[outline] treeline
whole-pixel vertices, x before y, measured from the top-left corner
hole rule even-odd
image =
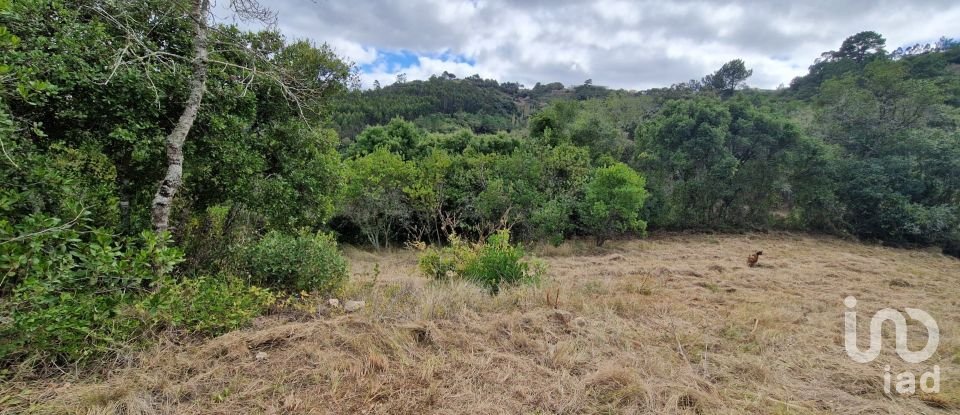
[[[342,137],[351,138],[358,134],[365,126],[385,124],[395,117],[401,117],[413,121],[420,127],[439,132],[449,132],[466,128],[479,133],[490,133],[503,130],[511,130],[521,125],[521,114],[515,101],[520,86],[512,83],[501,84],[494,80],[485,80],[476,75],[459,80],[453,75],[445,72],[442,76],[434,76],[425,81],[416,80],[407,82],[402,80],[383,88],[378,85],[368,91],[354,90],[335,99],[332,109],[334,126]]]
[[[468,131],[452,134],[424,134],[409,122],[396,118],[385,127],[372,127],[364,131],[347,151],[351,155],[345,162],[346,183],[338,229],[343,236],[359,242],[368,242],[375,247],[388,246],[393,241],[427,241],[443,244],[454,233],[479,240],[501,229],[510,229],[514,236],[523,240],[549,239],[558,242],[573,234],[582,233],[596,236],[598,245],[615,233],[644,230],[646,224],[638,217],[646,194],[641,176],[627,166],[609,157],[592,156],[589,148],[575,145],[569,136],[541,131],[525,138],[503,133],[492,135],[475,135]]]
[[[586,100],[606,97],[612,94],[636,95],[625,91],[615,91],[602,86],[593,85],[589,78],[581,85],[567,87],[558,82],[542,84],[538,82],[531,89],[514,82],[501,83],[492,79],[484,79],[477,75],[461,78],[447,72],[422,80],[407,81],[402,74],[395,83],[381,88],[378,82],[370,89],[364,90],[356,89],[334,99],[332,105],[332,125],[346,142],[352,139],[366,127],[385,124],[397,117],[411,121],[425,131],[447,133],[466,129],[478,134],[484,134],[525,128],[528,117],[554,100]]]
[[[428,133],[400,119],[365,130],[342,148],[348,163],[370,163],[369,157],[392,157],[398,171],[429,175],[432,182],[424,184],[407,177],[396,183],[419,183],[394,193],[394,204],[357,203],[371,209],[390,205],[393,212],[364,212],[379,219],[380,237],[372,241],[370,227],[352,213],[338,217],[338,228],[346,238],[363,235],[377,245],[390,240],[444,240],[442,233],[421,230],[438,228],[443,221],[455,232],[482,235],[501,225],[513,229],[521,239],[561,239],[577,235],[597,236],[590,226],[584,182],[595,176],[596,169],[622,163],[643,176],[649,196],[641,216],[652,229],[748,230],[793,229],[843,234],[900,245],[940,245],[954,254],[959,239],[960,141],[958,134],[958,46],[948,38],[917,53],[886,54],[882,36],[867,31],[848,38],[837,52],[828,52],[829,60],[815,62],[809,75],[793,80],[792,87],[772,92],[744,88],[751,71],[739,60],[732,61],[705,78],[638,94],[609,91],[597,99],[558,99],[530,117],[527,129],[493,135],[462,132],[451,134]],[[429,209],[416,208],[418,188],[438,188]],[[370,187],[356,194],[376,194]],[[422,165],[428,157],[435,166]]]

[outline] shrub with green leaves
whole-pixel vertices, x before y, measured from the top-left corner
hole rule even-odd
[[[538,264],[532,264],[524,260],[525,252],[521,247],[510,244],[510,234],[508,230],[500,230],[489,237],[485,243],[469,244],[453,235],[450,245],[442,248],[428,248],[419,258],[419,265],[422,272],[433,279],[442,280],[453,278],[463,278],[474,282],[484,287],[492,294],[498,293],[501,286],[535,282],[543,275],[543,268]]]
[[[313,234],[304,232],[293,235],[282,233],[278,231],[270,231],[259,241],[245,250],[245,267],[255,284],[291,291],[331,292],[348,278],[346,261],[339,251],[334,235],[324,233]]]
[[[180,251],[172,247],[168,236],[144,232],[137,238],[118,239],[97,228],[83,233],[63,225],[51,227],[60,221],[31,216],[18,225],[5,227],[5,232],[14,231],[16,235],[0,246],[0,262],[7,271],[4,276],[11,292],[0,305],[0,365],[24,359],[34,359],[39,362],[81,362],[129,347],[144,327],[134,319],[121,318],[122,309],[147,293],[150,287],[165,277],[182,258]],[[30,231],[40,226],[43,231]]]
[[[622,163],[617,163],[610,166],[596,169],[590,181],[585,184],[585,198],[581,213],[581,218],[587,231],[594,235],[598,247],[615,234],[632,231],[643,232],[646,228],[646,222],[640,219],[640,212],[648,195],[645,189],[645,179],[635,171]]]
[[[490,236],[485,244],[480,245],[473,260],[465,264],[463,271],[463,277],[478,283],[486,288],[492,293],[497,293],[501,285],[510,285],[527,282],[534,282],[540,278],[540,269],[531,270],[531,265],[523,260],[525,253],[521,247],[510,244],[510,233],[506,230],[502,230]]]
[[[253,318],[260,315],[275,302],[275,297],[269,290],[248,284],[239,277],[225,276],[203,276],[165,284],[158,290],[136,304],[135,309],[140,315],[146,315],[147,321],[156,329],[168,327],[206,335],[217,335],[246,326]]]
[[[454,277],[462,276],[462,272],[466,264],[472,262],[476,256],[476,248],[469,243],[463,241],[458,235],[454,234],[449,237],[449,245],[441,248],[431,247],[425,250],[421,255],[419,259],[419,267],[422,272],[429,277],[436,280],[445,280]]]
[[[960,234],[952,234],[943,245],[942,252],[946,255],[950,255],[955,257],[960,258]]]
[[[223,273],[234,274],[242,270],[242,257],[244,249],[259,238],[257,230],[267,226],[266,218],[238,203],[229,203],[207,207],[205,211],[193,214],[177,231],[177,240],[185,252],[186,260],[177,270],[184,275],[215,275]]]
[[[158,235],[146,230],[134,238],[117,238],[102,228],[74,229],[71,223],[37,214],[28,216],[15,226],[0,221],[0,240],[7,241],[0,246],[0,268],[6,271],[0,278],[0,293],[13,289],[20,282],[32,278],[35,282],[49,286],[53,292],[93,290],[97,289],[114,291],[144,288],[158,278],[171,272],[183,259],[183,253],[172,245],[169,235]]]
[[[131,300],[132,294],[121,292],[98,293],[91,291],[58,291],[51,283],[38,279],[29,279],[19,286],[15,294],[7,300],[11,303],[0,312],[5,322],[0,323],[0,366],[15,362],[30,361],[41,363],[80,363],[128,348],[142,327],[138,320],[118,318],[120,306]]]

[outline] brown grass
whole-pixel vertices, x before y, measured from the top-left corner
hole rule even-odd
[[[134,362],[99,378],[67,376],[54,380],[15,381],[0,387],[0,413],[163,414],[314,413],[408,413],[477,414],[502,413],[851,414],[957,413],[960,409],[960,261],[929,251],[893,249],[807,235],[661,236],[639,241],[613,241],[600,250],[578,242],[534,249],[548,263],[550,277],[538,287],[516,287],[491,297],[469,283],[431,284],[416,273],[416,252],[404,251],[376,254],[349,248],[353,279],[342,298],[366,300],[366,309],[350,316],[332,312],[306,318],[289,313],[258,320],[255,326],[195,345],[160,344]],[[858,365],[845,355],[842,340],[843,297],[855,294],[862,322],[881,307],[925,309],[938,320],[942,336],[938,353],[925,364],[907,365],[895,355],[891,339],[876,362]],[[941,369],[941,394],[886,397],[881,386],[884,364],[921,374],[937,363]],[[746,255],[763,249],[759,267],[747,268]],[[921,330],[911,330],[914,351],[926,340]]]

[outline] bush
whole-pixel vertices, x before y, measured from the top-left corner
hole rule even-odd
[[[532,213],[530,221],[534,229],[534,235],[549,242],[552,246],[559,246],[564,240],[571,227],[570,217],[573,210],[573,201],[562,199],[554,199],[547,202],[537,210]]]
[[[645,179],[627,165],[621,163],[617,163],[610,166],[596,169],[591,180],[585,184],[585,198],[581,212],[581,217],[586,231],[595,236],[596,243],[598,247],[615,234],[633,231],[642,232],[646,230],[646,222],[638,218],[648,195],[645,189]]]
[[[84,363],[89,360],[116,354],[124,350],[138,347],[153,338],[149,334],[168,328],[180,329],[203,335],[218,335],[244,326],[274,303],[275,297],[267,290],[249,285],[236,277],[201,277],[177,282],[169,279],[160,283],[157,290],[149,293],[135,292],[100,293],[94,292],[55,292],[50,285],[36,279],[29,279],[19,287],[13,299],[15,307],[3,312],[7,325],[0,324],[0,361],[15,361],[27,359],[43,363]]]
[[[178,230],[177,238],[185,253],[186,261],[177,270],[186,275],[201,275],[234,274],[241,270],[243,249],[258,238],[257,230],[266,227],[266,220],[263,216],[252,211],[237,203],[228,203],[206,207],[204,211],[191,214]]]
[[[428,276],[436,280],[445,280],[454,277],[462,276],[462,272],[464,268],[465,264],[472,262],[476,256],[475,247],[459,238],[456,234],[452,234],[449,238],[450,243],[447,247],[439,248],[430,247],[423,252],[419,259],[419,266],[421,271]]]
[[[167,327],[186,330],[195,333],[207,335],[219,335],[245,326],[254,318],[260,315],[275,301],[275,297],[269,290],[249,285],[240,278],[229,276],[205,277],[186,279],[177,283],[171,282],[136,304],[135,310],[142,314],[146,314],[151,326],[156,329]]]
[[[13,224],[0,220],[0,240],[7,242],[0,245],[0,269],[6,270],[0,277],[0,294],[14,290],[20,282],[33,278],[35,284],[44,284],[54,293],[98,289],[120,290],[147,287],[154,280],[172,271],[175,265],[183,261],[183,253],[172,246],[169,235],[158,235],[146,230],[134,238],[115,238],[108,229],[82,227],[87,212],[81,212],[74,224],[40,214],[29,215],[19,223]]]
[[[509,231],[501,230],[489,237],[486,244],[481,245],[474,259],[467,263],[463,271],[464,277],[482,285],[493,293],[497,293],[502,284],[515,284],[536,281],[539,277],[540,271],[532,272],[529,263],[521,261],[526,252],[520,247],[509,244],[510,236]]]
[[[943,246],[942,252],[947,255],[950,255],[955,257],[960,258],[960,234],[952,234],[948,239]]]
[[[334,236],[325,233],[288,235],[277,231],[271,231],[259,241],[246,249],[245,255],[246,269],[255,284],[290,291],[307,291],[330,292],[337,288],[347,277],[347,263],[339,251]]]
[[[442,280],[453,278],[464,278],[480,285],[489,290],[491,294],[497,294],[502,285],[510,285],[537,281],[544,271],[539,264],[533,266],[523,260],[525,253],[521,247],[511,245],[509,231],[501,230],[489,237],[486,243],[471,244],[464,242],[455,236],[451,236],[451,245],[443,248],[429,248],[419,257],[420,270],[433,279]]]
[[[90,359],[102,356],[129,347],[128,343],[135,338],[141,327],[137,320],[118,318],[118,306],[128,300],[130,296],[121,293],[107,294],[98,294],[94,292],[59,292],[38,279],[31,279],[23,282],[11,300],[13,305],[4,311],[6,324],[0,322],[0,365],[27,360],[44,363],[83,363]]]
[[[126,344],[136,339],[143,327],[137,320],[118,317],[125,305],[131,304],[151,286],[163,279],[182,258],[182,254],[170,246],[169,237],[145,232],[135,239],[116,240],[103,230],[93,229],[84,234],[68,228],[49,228],[59,221],[31,216],[17,227],[5,229],[1,234],[12,230],[22,232],[37,226],[48,228],[47,232],[0,245],[0,262],[9,270],[6,276],[13,287],[0,312],[0,364],[30,358],[42,362],[79,362],[130,347]]]

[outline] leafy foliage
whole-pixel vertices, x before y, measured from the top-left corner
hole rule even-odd
[[[441,248],[430,247],[420,255],[419,264],[421,271],[431,278],[438,280],[446,280],[452,278],[463,278],[474,282],[484,287],[492,294],[497,294],[502,286],[534,282],[540,279],[543,272],[542,267],[524,261],[525,252],[522,248],[510,243],[510,234],[508,230],[502,230],[492,234],[484,243],[470,244],[455,236],[451,237],[449,246]]]
[[[435,131],[444,132],[466,128],[478,133],[489,133],[516,127],[516,121],[519,115],[518,110],[510,93],[510,87],[502,88],[495,80],[484,80],[477,76],[459,79],[442,76],[423,81],[400,82],[383,88],[376,88],[365,91],[354,91],[337,100],[334,111],[334,122],[341,135],[348,138],[358,135],[364,126],[385,124],[396,117],[412,120],[417,124]]]
[[[135,304],[133,312],[140,316],[153,329],[168,328],[185,330],[193,333],[207,335],[217,335],[243,327],[273,304],[277,298],[268,290],[250,285],[242,279],[232,276],[223,275],[215,277],[204,276],[165,283],[157,290]]]
[[[381,146],[369,154],[347,161],[346,166],[347,183],[343,193],[343,213],[356,223],[372,245],[378,249],[382,246],[387,246],[394,233],[406,219],[409,213],[407,206],[407,196],[402,189],[411,182],[414,172],[411,163],[404,161],[399,155],[389,152],[386,147]]]
[[[743,98],[722,102],[708,98],[670,103],[662,112],[660,116],[641,127],[637,164],[652,180],[654,201],[650,218],[657,226],[707,228],[727,226],[765,226],[770,220],[771,209],[779,203],[777,188],[783,186],[787,154],[796,144],[801,134],[795,126],[753,106]]]
[[[597,246],[601,245],[614,234],[628,232],[644,232],[647,224],[639,218],[640,213],[647,196],[645,188],[645,180],[640,175],[623,163],[617,163],[610,166],[598,168],[589,182],[585,185],[585,196],[581,214],[588,232],[596,236]]]
[[[725,64],[714,73],[703,78],[702,82],[704,86],[718,92],[721,97],[731,97],[735,91],[742,86],[746,79],[752,75],[752,69],[747,69],[744,62],[738,58]]]
[[[89,240],[84,240],[76,230],[52,227],[42,234],[28,239],[5,239],[10,242],[0,245],[0,258],[8,271],[4,277],[13,288],[0,310],[0,314],[10,322],[6,325],[0,324],[0,361],[7,362],[28,356],[41,361],[81,361],[120,349],[144,329],[139,324],[121,317],[123,308],[145,294],[147,289],[162,281],[182,257],[178,250],[168,246],[169,242],[146,231],[135,241],[115,241],[101,230],[93,230]],[[50,225],[41,221],[41,226]]]
[[[149,201],[162,174],[165,158],[163,140],[184,107],[192,41],[189,19],[175,19],[188,3],[183,1],[97,2],[33,0],[0,3],[0,173],[4,178],[0,198],[0,365],[88,362],[150,340],[154,331],[164,326],[212,335],[241,325],[271,302],[266,292],[236,278],[208,278],[205,273],[239,269],[236,258],[265,231],[290,232],[301,227],[320,228],[332,215],[344,179],[336,134],[322,126],[330,96],[345,91],[353,69],[324,45],[286,41],[276,32],[247,32],[231,26],[211,27],[211,64],[204,102],[186,148],[185,185],[177,200],[173,235],[148,233]],[[292,277],[291,285],[321,287],[345,276],[345,266],[330,237],[316,237],[304,262],[327,273]],[[309,93],[292,106],[277,77]],[[275,70],[251,72],[241,68],[255,63]],[[253,50],[270,62],[250,62]]]
[[[510,233],[506,230],[502,230],[490,236],[486,242],[479,247],[473,260],[465,264],[462,273],[464,277],[485,287],[493,294],[499,293],[500,286],[537,281],[541,272],[537,270],[531,270],[531,265],[521,259],[526,255],[523,249],[510,243]]]
[[[305,232],[293,235],[272,230],[256,243],[250,246],[244,253],[246,260],[245,269],[256,284],[293,291],[322,292],[328,293],[336,289],[347,277],[347,269],[346,262],[339,252],[334,236],[326,233],[313,234]]]
[[[495,293],[501,286],[535,280],[543,271],[526,260],[516,241],[545,240],[558,244],[570,237],[592,237],[599,243],[620,234],[656,229],[791,229],[843,233],[900,245],[939,245],[956,256],[960,232],[960,50],[954,39],[886,53],[884,37],[871,31],[856,34],[820,58],[787,89],[764,91],[745,87],[752,71],[738,58],[700,79],[642,92],[609,90],[588,80],[572,88],[556,82],[524,85],[444,73],[425,81],[407,81],[404,74],[391,86],[349,90],[355,71],[326,45],[287,41],[277,32],[249,32],[233,26],[212,26],[209,76],[205,98],[185,149],[184,182],[175,204],[171,235],[147,232],[149,203],[166,163],[164,141],[186,101],[193,41],[190,21],[177,18],[186,1],[94,2],[32,0],[0,3],[0,268],[0,365],[89,362],[147,342],[161,329],[213,335],[240,327],[273,303],[273,293],[261,287],[285,291],[334,291],[347,277],[347,268],[331,229],[343,240],[385,248],[398,241],[433,241],[420,260],[421,269],[434,279],[466,278]],[[291,104],[289,84],[308,94]],[[245,70],[266,63],[273,71]],[[470,245],[456,236],[485,242]]]

